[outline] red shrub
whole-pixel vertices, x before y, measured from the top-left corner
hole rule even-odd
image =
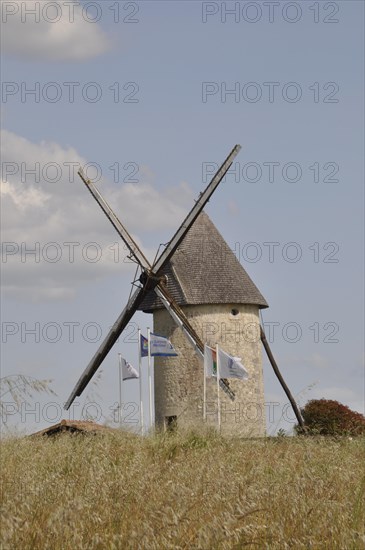
[[[301,411],[308,433],[326,435],[356,435],[365,434],[365,417],[361,414],[350,409],[337,401],[321,399],[309,401]]]

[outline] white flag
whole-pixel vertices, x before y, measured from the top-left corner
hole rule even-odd
[[[150,333],[150,350],[151,356],[160,356],[164,357],[171,356],[176,356],[178,355],[176,351],[170,341],[164,337],[157,335],[153,333]]]
[[[121,358],[122,373],[122,377],[123,381],[126,380],[130,379],[139,378],[139,374],[133,366],[123,358]]]
[[[220,378],[227,378],[248,379],[248,373],[242,364],[240,358],[231,356],[219,348],[219,372]],[[211,348],[205,344],[204,363],[206,377],[216,377],[217,371],[216,350]]]

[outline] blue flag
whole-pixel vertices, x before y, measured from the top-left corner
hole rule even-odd
[[[145,357],[148,356],[148,341],[141,333],[140,340],[140,345],[141,357]]]

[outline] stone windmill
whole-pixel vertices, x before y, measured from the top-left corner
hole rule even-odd
[[[260,436],[265,434],[265,420],[261,341],[264,345],[272,365],[292,405],[300,426],[303,424],[298,408],[279,372],[259,321],[259,309],[269,306],[209,218],[202,210],[227,172],[240,149],[238,145],[233,149],[157,260],[151,265],[125,228],[96,188],[80,171],[79,175],[130,250],[130,256],[141,269],[138,285],[124,309],[82,375],[65,405],[67,411],[75,398],[81,394],[136,311],[141,310],[153,314],[155,332],[169,338],[179,353],[178,359],[155,358],[155,410],[156,424],[167,427],[172,424],[195,425],[202,421],[203,375],[202,361],[204,352],[204,343],[221,345],[223,349],[231,355],[240,356],[250,376],[247,381],[221,379],[219,383],[225,394],[221,403],[222,433]],[[206,422],[215,424],[216,412],[216,384],[207,382],[207,409]]]
[[[241,357],[249,376],[247,381],[230,380],[230,385],[235,394],[234,402],[228,395],[222,394],[221,407],[222,432],[251,434],[256,436],[263,435],[265,431],[264,397],[259,315],[259,308],[268,307],[265,300],[224,240],[206,213],[201,212],[163,272],[166,277],[168,291],[183,310],[190,323],[202,340],[213,346],[217,343],[231,355]],[[153,313],[154,331],[169,338],[180,355],[174,361],[159,357],[155,357],[155,415],[157,424],[165,425],[176,419],[179,424],[194,424],[202,418],[203,372],[199,358],[191,353],[191,346],[154,292],[150,292],[139,307],[144,312]],[[216,424],[217,411],[216,383],[208,378],[207,397],[207,423]]]

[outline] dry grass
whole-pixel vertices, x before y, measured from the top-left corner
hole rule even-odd
[[[5,550],[30,549],[149,549],[284,549],[363,549],[365,545],[364,518],[364,439],[282,438],[259,440],[224,439],[213,433],[201,434],[194,433],[157,435],[142,439],[131,434],[119,433],[94,436],[62,435],[53,439],[11,438],[1,443],[1,548]]]

